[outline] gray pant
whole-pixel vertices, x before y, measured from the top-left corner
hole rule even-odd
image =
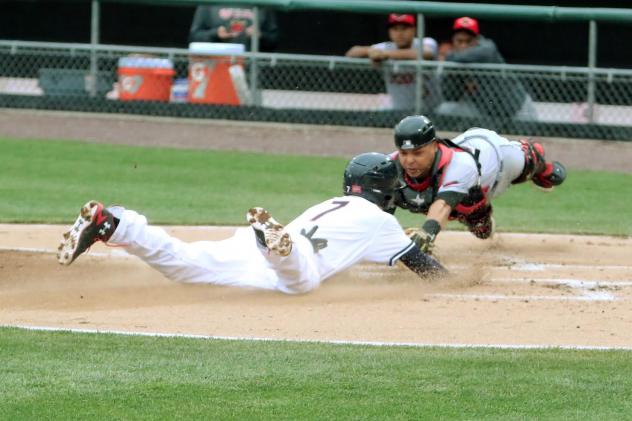
[[[514,141],[510,141],[508,145],[503,145],[499,147],[502,155],[502,160],[503,168],[498,177],[495,186],[489,194],[489,200],[499,196],[502,193],[510,186],[511,182],[518,178],[523,173],[525,162],[525,155],[519,142]]]
[[[490,130],[479,128],[472,128],[452,140],[458,145],[465,145],[477,148],[476,142],[484,142],[494,149],[496,158],[498,159],[498,170],[494,177],[494,181],[491,189],[487,194],[489,200],[497,197],[507,189],[511,183],[521,175],[525,164],[525,155],[520,143],[516,141],[511,141]]]

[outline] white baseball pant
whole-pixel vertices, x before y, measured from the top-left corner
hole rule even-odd
[[[125,251],[139,258],[171,280],[184,283],[207,283],[217,285],[225,285],[272,290],[277,290],[289,294],[305,293],[317,287],[321,281],[315,262],[316,257],[311,244],[305,237],[292,232],[293,248],[289,256],[281,257],[258,245],[252,227],[238,229],[233,237],[220,241],[203,241],[188,243],[171,236],[161,228],[148,225],[147,218],[134,211],[115,206],[108,209],[121,221],[109,241],[113,244],[125,245]]]

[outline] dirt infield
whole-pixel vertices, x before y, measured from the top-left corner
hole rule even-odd
[[[327,281],[317,290],[303,296],[287,296],[280,293],[203,285],[183,285],[168,281],[136,258],[98,244],[68,268],[56,264],[54,251],[24,251],[56,244],[65,226],[19,226],[0,226],[0,315],[0,324],[106,330],[197,334],[223,336],[420,343],[549,345],[632,346],[630,307],[632,296],[632,267],[626,265],[632,252],[632,240],[594,237],[502,235],[489,244],[464,233],[444,233],[437,241],[444,262],[456,275],[440,283],[422,282],[405,269],[368,265],[359,265]],[[221,239],[233,234],[231,230],[192,229],[181,228],[167,230],[184,240]]]
[[[66,226],[0,225],[0,325],[14,325],[226,336],[421,343],[608,346],[632,346],[632,265],[632,240],[623,238],[502,234],[490,242],[479,241],[467,233],[443,233],[437,241],[441,259],[455,274],[440,284],[424,282],[400,268],[359,265],[325,282],[318,290],[298,298],[280,293],[203,285],[182,285],[169,281],[137,259],[98,244],[68,268],[56,264],[54,251]],[[138,119],[117,119],[61,114],[0,111],[0,136],[72,139],[143,145],[170,146],[346,156],[369,149],[387,152],[392,148],[388,131],[378,130],[273,126],[260,127],[207,122],[190,124]],[[546,151],[552,156],[564,149],[564,163],[570,168],[628,170],[632,149],[628,144],[608,144],[617,159],[594,154],[601,142],[549,140]],[[231,229],[194,229],[178,227],[167,230],[183,240],[219,240],[232,235]]]

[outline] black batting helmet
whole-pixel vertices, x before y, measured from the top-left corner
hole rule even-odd
[[[426,145],[437,139],[436,138],[435,130],[431,121],[425,116],[409,116],[400,121],[395,127],[394,132],[395,144],[398,149],[403,150],[412,150]]]
[[[395,190],[401,188],[398,178],[398,172],[394,160],[389,156],[381,153],[371,152],[358,155],[347,165],[344,174],[343,190],[345,195],[358,196],[362,197],[377,205],[383,210],[391,207],[394,199]]]

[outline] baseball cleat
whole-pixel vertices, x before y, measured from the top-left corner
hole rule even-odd
[[[562,184],[567,175],[565,167],[560,163],[556,161],[551,162],[547,162],[544,170],[534,176],[532,180],[536,187],[543,192],[551,192],[555,186]]]
[[[63,238],[59,247],[57,257],[60,264],[65,265],[70,265],[76,258],[87,250],[90,246],[99,241],[107,242],[115,230],[114,216],[100,203],[94,200],[89,202],[81,208],[80,214],[72,228],[63,234]]]
[[[274,253],[280,256],[288,256],[292,249],[292,244],[290,235],[284,231],[284,226],[273,219],[271,215],[264,209],[260,207],[254,207],[247,212],[247,220],[254,229],[259,244],[267,248]]]

